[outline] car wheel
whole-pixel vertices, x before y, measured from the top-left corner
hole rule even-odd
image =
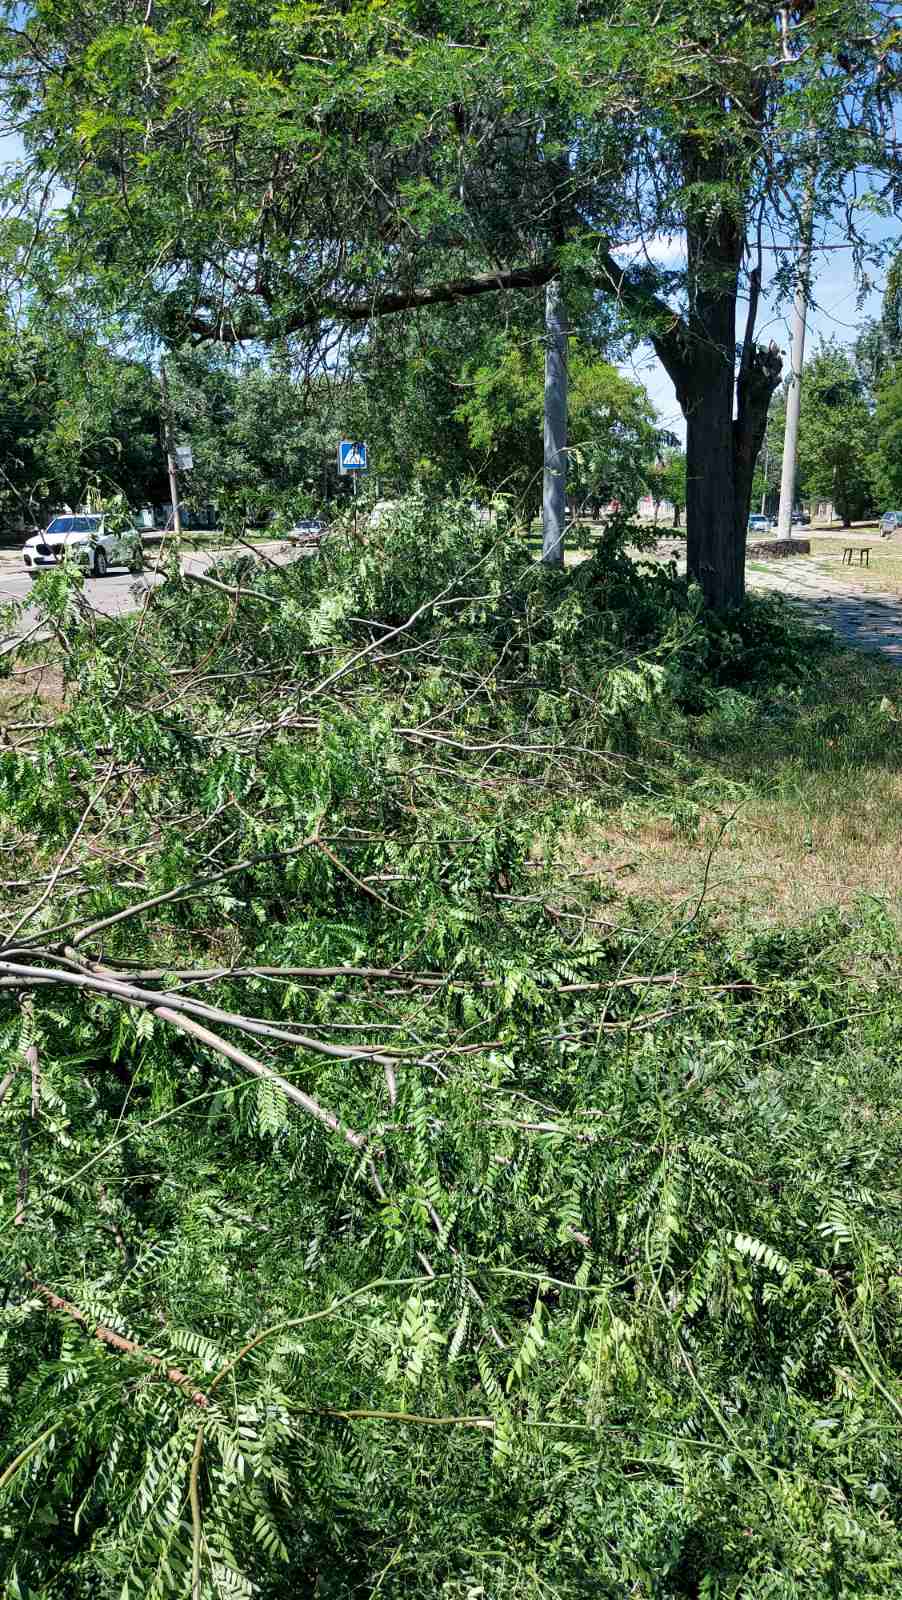
[[[108,562],[106,554],[102,548],[98,547],[94,554],[92,568],[93,577],[101,578],[106,575],[108,568]]]

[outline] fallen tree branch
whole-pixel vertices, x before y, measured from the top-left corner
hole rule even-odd
[[[184,570],[181,575],[187,581],[212,588],[234,598],[248,597],[259,600],[271,605],[278,606],[282,603],[279,598],[254,589],[226,584],[205,574]]]
[[[26,1032],[28,1041],[23,1052],[25,1065],[30,1070],[31,1092],[29,1112],[23,1120],[20,1137],[20,1164],[17,1183],[17,1200],[14,1225],[19,1226],[24,1225],[26,1212],[28,1208],[28,1194],[30,1175],[30,1149],[40,1108],[40,1071],[38,1050],[34,1032],[33,1002],[29,996],[22,1001],[23,1028]]]
[[[100,972],[92,973],[37,968],[1,961],[0,972],[14,979],[23,987],[50,982],[94,991],[142,1007],[203,1043],[253,1076],[270,1082],[292,1102],[340,1136],[355,1149],[362,1150],[367,1142],[365,1136],[345,1126],[335,1114],[259,1061],[183,1013],[183,1008],[198,1006],[200,1002],[190,1002],[155,991],[146,991]],[[311,1041],[312,1046],[323,1053],[345,1055],[343,1050]]]
[[[265,852],[241,861],[221,870],[141,901],[86,926],[80,925],[78,918],[41,930],[40,938],[77,928],[71,942],[76,945],[109,927],[163,904],[169,904],[207,892],[211,887],[227,878],[251,867],[273,861],[286,859],[301,853],[316,842],[314,835],[299,844],[284,850]],[[11,942],[6,940],[2,948],[8,950]]]

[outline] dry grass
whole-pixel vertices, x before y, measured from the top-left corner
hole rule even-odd
[[[23,653],[9,677],[0,678],[0,745],[16,744],[27,738],[28,730],[19,728],[17,724],[49,721],[66,705],[62,671],[55,656],[51,656],[48,647],[39,646]]]
[[[891,915],[902,923],[902,673],[880,659],[849,652],[829,657],[824,679],[799,703],[764,707],[733,731],[714,715],[702,719],[691,735],[697,775],[676,798],[627,803],[571,846],[571,855],[583,883],[603,899],[663,900],[681,913],[702,895],[714,915],[757,922],[798,922],[827,907],[851,907],[865,896],[882,902]]]
[[[706,817],[692,836],[672,819],[631,817],[628,811],[597,835],[592,850],[584,844],[573,852],[579,870],[618,897],[665,901],[676,908],[690,905],[703,895],[708,910],[735,918],[737,913],[753,921],[798,923],[826,907],[851,907],[864,896],[878,899],[902,922],[902,838],[873,840],[838,811],[819,820],[800,808],[781,810],[773,806],[743,809],[728,823],[728,813]],[[902,779],[897,779],[880,798],[893,801],[898,811],[902,798]]]
[[[819,539],[815,536],[811,540],[810,562],[813,568],[855,589],[870,591],[879,590],[902,595],[902,545],[890,542],[870,545],[869,566],[859,567],[857,557],[851,568],[843,563],[843,543],[835,539]],[[856,545],[855,530],[849,536],[849,544]]]

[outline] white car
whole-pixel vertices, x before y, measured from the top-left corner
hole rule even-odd
[[[115,532],[107,530],[103,514],[63,514],[52,519],[45,531],[27,540],[23,547],[23,559],[27,571],[33,578],[41,570],[57,565],[67,556],[96,577],[103,577],[111,566],[118,565],[137,571],[143,563],[143,542],[140,534],[134,527]]]
[[[324,520],[317,518],[304,518],[297,521],[288,531],[286,537],[302,543],[318,543],[322,537],[325,526]]]

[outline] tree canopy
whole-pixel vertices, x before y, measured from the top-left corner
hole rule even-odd
[[[51,257],[90,290],[171,341],[302,339],[312,362],[380,314],[537,286],[562,272],[573,297],[609,296],[658,351],[687,415],[687,512],[690,567],[714,605],[742,598],[745,522],[753,469],[780,363],[754,340],[761,265],[754,242],[768,221],[792,229],[811,172],[817,209],[855,228],[846,178],[865,168],[896,182],[889,104],[896,65],[897,34],[879,5],[843,0],[826,14],[813,4],[775,16],[768,7],[663,7],[641,0],[589,6],[556,0],[488,7],[476,0],[420,5],[411,0],[325,11],[229,0],[210,15],[189,0],[126,1],[113,19],[105,6],[44,0],[38,8],[9,4],[4,39],[8,97],[29,152],[30,195],[68,188],[69,204],[28,244],[29,269],[39,277]],[[686,239],[685,265],[665,270],[652,264],[662,232]],[[737,305],[744,284],[749,308],[737,364]]]
[[[53,320],[44,326],[37,315],[22,327],[8,321],[0,332],[0,506],[5,517],[16,522],[38,520],[48,507],[82,500],[88,492],[123,493],[133,504],[158,503],[166,493],[165,465],[161,449],[159,388],[147,362],[117,351],[112,344],[79,327]]]

